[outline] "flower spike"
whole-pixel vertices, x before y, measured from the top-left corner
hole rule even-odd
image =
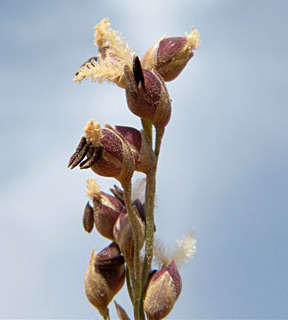
[[[101,191],[95,179],[88,179],[86,192],[89,199],[85,207],[82,220],[84,230],[89,233],[95,228],[100,234],[113,242],[97,254],[93,249],[85,278],[85,288],[86,296],[93,306],[97,308],[104,320],[110,320],[108,304],[122,287],[126,277],[129,296],[133,306],[133,319],[161,320],[169,314],[181,292],[182,282],[178,267],[192,258],[196,249],[196,242],[192,231],[178,241],[174,251],[167,250],[161,242],[154,238],[155,227],[156,186],[158,161],[164,135],[171,116],[171,102],[165,82],[173,80],[181,73],[199,46],[200,39],[199,32],[195,29],[181,37],[163,37],[140,58],[136,55],[122,38],[119,32],[111,28],[109,20],[104,19],[95,26],[94,43],[98,48],[98,52],[80,66],[75,74],[74,83],[88,78],[99,83],[106,81],[125,89],[126,100],[129,110],[141,119],[142,131],[131,127],[106,124],[102,127],[92,119],[87,123],[84,129],[85,133],[68,162],[68,168],[90,169],[99,176],[115,178],[121,184],[121,188],[115,185],[110,189],[111,194]],[[129,320],[128,313],[115,301],[116,312],[121,320]],[[144,173],[145,177],[135,186],[131,179],[135,171]],[[152,262],[158,269],[152,269]]]

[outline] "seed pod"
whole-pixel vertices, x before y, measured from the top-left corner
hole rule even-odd
[[[122,183],[131,178],[135,169],[135,161],[130,147],[125,139],[114,129],[107,124],[103,130],[98,123],[94,123],[92,118],[87,124],[84,130],[86,134],[86,137],[81,139],[80,143],[75,152],[70,158],[68,166],[72,169],[79,164],[81,169],[91,168],[97,174],[108,177],[113,177]],[[87,155],[87,159],[81,162],[85,157]]]
[[[130,111],[142,118],[150,121],[156,127],[165,127],[170,120],[171,112],[171,104],[168,92],[164,82],[160,75],[155,70],[151,71],[143,69],[142,68],[138,57],[135,57],[133,63],[133,71],[127,64],[124,68],[124,71],[126,87],[125,89],[127,102]]]
[[[79,165],[81,169],[86,169],[90,168],[96,173],[102,176],[113,177],[119,180],[121,184],[132,177],[134,170],[148,174],[155,162],[155,155],[145,133],[134,128],[121,126],[112,127],[106,124],[103,130],[98,123],[94,123],[92,118],[84,129],[87,137],[82,137],[79,144],[74,153],[70,158],[68,166],[72,169]]]
[[[125,212],[125,208],[121,201],[115,197],[101,191],[101,199],[93,198],[94,210],[94,219],[96,228],[99,233],[103,236],[109,239],[114,240],[113,229],[117,219],[121,212]]]
[[[132,156],[131,151],[129,147],[122,137],[118,134],[110,127],[106,126],[106,128],[101,130],[101,136],[100,143],[104,149],[103,155],[99,161],[94,165],[92,166],[92,170],[96,173],[103,176],[114,177],[120,181],[128,179],[132,176],[135,166],[134,158]]]
[[[133,267],[134,251],[134,242],[132,229],[129,217],[127,213],[121,213],[118,218],[114,226],[113,232],[115,240],[117,243],[121,251],[125,258],[127,265]],[[145,225],[141,218],[136,214],[136,218],[138,230],[139,238],[139,249],[141,249],[144,243],[145,237]],[[135,212],[136,213],[136,209]]]
[[[94,222],[94,216],[93,209],[89,203],[90,202],[87,202],[83,215],[83,226],[86,232],[87,231],[89,233],[93,230]]]
[[[147,174],[150,172],[151,168],[155,162],[155,155],[144,131],[140,131],[134,128],[122,126],[114,126],[115,130],[126,140],[131,150],[134,157],[135,163],[135,170]]]
[[[94,307],[98,309],[101,314],[106,310],[108,305],[116,294],[123,286],[125,278],[125,274],[124,259],[115,243],[113,243],[97,254],[93,249],[85,278],[85,290],[87,298]]]
[[[181,72],[184,68],[188,62],[194,55],[192,50],[198,49],[199,43],[199,33],[197,30],[193,30],[191,34],[186,34],[186,37],[177,37],[163,38],[155,45],[150,48],[144,55],[141,60],[144,69],[153,70],[157,70],[164,80],[165,81],[170,81],[175,79]]]
[[[148,319],[151,320],[156,320],[161,319],[167,316],[173,308],[174,305],[181,292],[182,287],[182,283],[181,278],[176,265],[173,260],[169,265],[164,266],[159,270],[151,276],[147,287],[145,296],[144,301],[144,309]]]

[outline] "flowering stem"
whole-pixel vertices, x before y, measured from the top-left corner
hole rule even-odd
[[[135,320],[140,319],[139,313],[140,291],[141,272],[140,255],[139,237],[138,226],[138,222],[136,216],[133,211],[131,201],[131,179],[121,184],[123,188],[124,193],[123,194],[125,205],[131,224],[134,243],[134,255],[133,268],[129,267],[129,272],[131,276],[132,284],[133,288],[134,314]]]
[[[156,176],[158,159],[162,140],[165,130],[164,128],[156,128],[156,138],[154,151],[156,156],[155,164],[147,175],[146,182],[145,206],[146,216],[146,232],[145,239],[146,243],[145,250],[145,256],[142,274],[141,299],[141,304],[140,309],[143,309],[143,304],[144,292],[146,284],[151,267],[153,257],[154,237],[154,212],[155,204],[156,182]]]

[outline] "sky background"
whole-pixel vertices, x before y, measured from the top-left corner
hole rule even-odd
[[[127,125],[140,128],[139,120],[126,108],[124,91],[112,84],[96,84],[86,80],[80,85],[72,82],[75,70],[98,50],[93,43],[94,26],[105,17],[110,18],[112,27],[119,30],[140,56],[163,35],[181,36],[193,26],[201,32],[202,45],[179,77],[168,85],[173,109],[161,153],[158,175],[158,207],[156,211],[157,235],[171,247],[177,238],[194,229],[197,240],[197,252],[194,259],[180,270],[183,282],[183,291],[169,319],[288,319],[288,252],[287,248],[288,206],[288,78],[288,31],[288,1],[189,0],[103,1],[68,1],[60,0],[38,1],[2,0],[0,15],[0,51],[1,55],[0,102],[1,179],[0,190],[0,318],[81,318],[98,319],[99,315],[86,299],[83,284],[91,249],[100,250],[110,243],[96,233],[86,234],[82,227],[82,213],[87,200],[85,193],[85,180],[94,176],[91,171],[67,170],[67,162],[79,140],[84,125],[92,117],[101,123]],[[125,288],[115,298],[132,315]],[[96,178],[104,191],[116,182],[111,179]],[[114,305],[110,314],[115,318]]]

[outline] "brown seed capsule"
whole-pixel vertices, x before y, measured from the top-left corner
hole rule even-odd
[[[171,114],[171,103],[167,89],[163,80],[157,72],[158,71],[142,69],[141,64],[138,57],[135,57],[133,63],[133,71],[127,64],[124,68],[124,72],[126,87],[125,89],[127,102],[129,108],[133,113],[142,118],[150,121],[156,127],[165,127],[169,122]]]
[[[86,232],[87,231],[89,233],[93,230],[94,222],[94,216],[93,209],[89,203],[90,202],[87,202],[83,215],[83,226]]]
[[[164,266],[159,270],[151,276],[147,287],[145,296],[144,301],[144,309],[148,319],[151,320],[156,320],[161,319],[167,316],[173,308],[174,305],[181,292],[182,287],[182,283],[181,278],[176,265],[173,260],[169,265]]]
[[[181,72],[184,68],[188,62],[193,56],[193,50],[197,49],[199,45],[199,33],[197,30],[193,30],[191,34],[186,34],[186,37],[177,37],[163,38],[155,45],[148,50],[144,55],[141,60],[143,68],[150,70],[154,69],[158,71],[165,81],[170,81],[175,79]]]
[[[114,242],[97,254],[93,249],[85,278],[85,290],[87,298],[94,307],[98,309],[101,314],[106,310],[108,305],[113,298],[122,287],[125,279],[125,274],[124,259],[115,243]]]

